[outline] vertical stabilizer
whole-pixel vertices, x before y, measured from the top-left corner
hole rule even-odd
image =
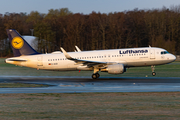
[[[16,30],[12,29],[8,29],[7,32],[11,46],[11,47],[13,51],[14,56],[17,57],[23,55],[31,55],[40,54],[32,48],[21,36]]]

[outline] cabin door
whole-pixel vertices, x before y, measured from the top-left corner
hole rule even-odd
[[[150,50],[150,59],[155,59],[155,50],[151,49]]]
[[[41,61],[43,61],[43,57],[41,56],[39,57],[37,57],[37,66],[43,66],[43,62]]]

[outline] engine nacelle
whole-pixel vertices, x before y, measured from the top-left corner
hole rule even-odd
[[[121,74],[125,72],[126,70],[126,69],[123,64],[114,64],[112,65],[108,65],[107,70],[109,74]]]

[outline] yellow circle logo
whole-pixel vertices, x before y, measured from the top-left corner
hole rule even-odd
[[[18,49],[22,48],[22,47],[24,44],[24,42],[22,38],[20,37],[17,37],[13,38],[12,42],[12,46],[16,49]]]

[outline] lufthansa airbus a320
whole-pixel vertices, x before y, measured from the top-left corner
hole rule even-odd
[[[126,68],[131,67],[147,66],[151,66],[153,76],[157,74],[154,71],[154,66],[156,65],[160,65],[170,63],[176,60],[176,57],[172,54],[168,53],[165,49],[154,47],[133,48],[123,49],[98,50],[90,51],[81,51],[76,45],[77,52],[66,52],[62,47],[60,48],[62,52],[56,52],[48,54],[43,54],[39,53],[32,48],[21,36],[16,30],[12,29],[8,29],[7,32],[11,45],[13,51],[14,57],[5,59],[5,62],[11,64],[39,69],[47,70],[68,71],[84,70],[89,71],[93,71],[92,78],[96,79],[100,77],[99,71],[103,72],[107,72],[110,74],[121,74],[125,72],[126,72]]]

